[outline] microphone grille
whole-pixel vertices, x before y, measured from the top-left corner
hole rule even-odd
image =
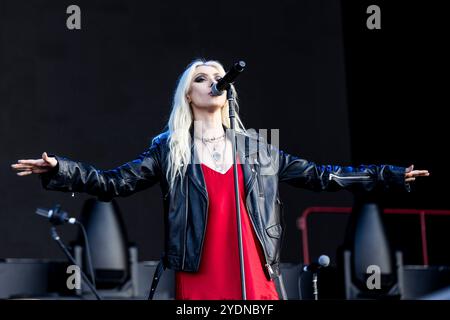
[[[241,62],[240,60],[237,64],[236,62],[236,66],[239,72],[240,71],[241,71],[245,68],[246,64],[245,62],[241,60]]]
[[[326,267],[330,264],[330,260],[329,256],[325,255],[321,255],[318,260],[318,262],[321,266]]]

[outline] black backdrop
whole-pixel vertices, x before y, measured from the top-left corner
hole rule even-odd
[[[354,4],[349,1],[288,0],[267,2],[247,1],[210,2],[156,1],[76,1],[82,13],[82,30],[66,29],[66,8],[74,2],[44,0],[35,2],[0,0],[0,166],[0,195],[0,257],[61,258],[61,254],[48,235],[48,224],[32,213],[37,206],[49,207],[58,202],[74,216],[78,215],[86,196],[43,191],[37,177],[18,178],[9,168],[9,164],[20,158],[37,158],[44,151],[91,163],[102,169],[111,168],[131,159],[147,147],[151,138],[162,130],[168,118],[171,99],[177,77],[191,60],[198,57],[217,59],[227,66],[239,59],[246,60],[248,68],[237,84],[241,104],[240,113],[246,128],[280,128],[280,143],[283,150],[320,163],[393,163],[406,166],[412,162],[442,176],[433,178],[433,183],[418,183],[415,194],[383,198],[387,205],[401,207],[449,208],[445,201],[445,157],[443,147],[435,149],[433,139],[445,144],[441,113],[444,105],[436,75],[436,68],[443,68],[444,55],[439,40],[428,37],[429,25],[403,26],[411,17],[401,4],[395,7],[382,2],[382,30],[369,31],[365,27],[367,3]],[[156,187],[117,201],[122,209],[130,240],[138,243],[140,260],[158,259],[163,246],[162,208],[160,191]],[[281,195],[285,205],[287,236],[282,255],[283,261],[301,261],[300,234],[295,225],[296,219],[306,207],[314,205],[349,206],[353,196],[345,191],[319,194],[282,185]],[[325,241],[339,230],[331,224],[318,242]],[[66,239],[74,238],[73,230],[66,226],[64,234]],[[416,14],[421,10],[409,8]]]
[[[416,181],[410,194],[385,194],[377,200],[386,207],[437,209],[449,209],[448,187],[450,155],[446,147],[448,139],[448,99],[449,50],[445,40],[449,33],[447,13],[448,9],[444,2],[432,1],[356,1],[343,0],[342,5],[347,87],[352,158],[354,163],[376,162],[400,164],[406,166],[414,164],[416,168],[426,168],[431,172],[431,176],[425,179]],[[450,265],[450,254],[448,248],[450,241],[449,227],[449,217],[434,216],[427,219],[430,264],[443,264]],[[417,219],[410,223],[407,218],[392,224],[398,227],[390,233],[392,243],[400,246],[407,241],[413,242],[411,233],[415,233],[417,240]],[[365,16],[360,14],[371,4],[377,4],[381,9],[382,30],[368,30],[365,26]],[[420,263],[413,254],[409,254],[406,263]]]

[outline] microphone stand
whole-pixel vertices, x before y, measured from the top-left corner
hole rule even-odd
[[[73,265],[77,265],[76,261],[70,253],[69,251],[61,240],[60,237],[57,232],[55,226],[51,226],[51,235],[54,240],[55,240],[66,256]],[[95,288],[90,281],[86,275],[83,271],[82,268],[79,268],[82,277],[95,296],[97,300],[102,300]]]
[[[240,200],[238,178],[237,156],[236,145],[235,126],[236,128],[235,109],[235,98],[231,86],[228,86],[227,91],[227,98],[229,105],[229,113],[231,132],[232,151],[233,161],[234,184],[236,205],[237,224],[238,238],[239,257],[240,265],[240,272],[242,295],[242,299],[247,301],[245,278],[245,271],[243,250],[242,237],[242,225],[241,221]]]
[[[313,288],[314,300],[318,300],[318,287],[317,283],[318,279],[317,275],[317,271],[314,271],[313,276],[313,281],[312,279],[313,284]]]
[[[315,262],[309,265],[304,267],[304,271],[308,271],[312,272],[313,276],[312,282],[313,290],[314,300],[318,300],[318,275],[319,271],[323,268],[325,268],[329,265],[330,261],[329,257],[325,255],[321,255],[318,260],[318,262]]]

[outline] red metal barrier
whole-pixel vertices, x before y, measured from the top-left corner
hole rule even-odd
[[[297,226],[302,232],[303,260],[305,264],[310,264],[307,219],[309,215],[318,213],[345,214],[349,214],[353,211],[351,207],[309,207],[303,211],[303,212],[297,220]],[[427,237],[426,221],[425,217],[428,215],[446,215],[450,216],[450,210],[405,209],[384,209],[383,214],[398,214],[419,215],[420,219],[421,236],[422,256],[424,266],[429,264],[428,252]]]

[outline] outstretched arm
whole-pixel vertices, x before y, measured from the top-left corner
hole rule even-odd
[[[278,173],[280,181],[284,181],[296,187],[301,187],[317,191],[332,191],[341,189],[345,189],[353,191],[394,190],[399,190],[410,191],[409,183],[421,176],[429,176],[428,170],[413,170],[413,165],[408,168],[389,165],[361,165],[357,167],[332,165],[318,165],[314,163],[286,153],[271,146],[271,151],[278,159]]]
[[[18,175],[23,176],[29,175],[33,173],[40,174],[43,187],[48,190],[54,190],[68,192],[83,192],[100,197],[103,199],[110,199],[116,196],[127,196],[143,189],[150,187],[159,181],[161,173],[157,150],[157,145],[153,144],[149,149],[140,155],[136,159],[111,170],[98,170],[94,166],[80,162],[57,156],[49,157],[45,152],[41,159],[20,160],[11,166],[18,171]]]

